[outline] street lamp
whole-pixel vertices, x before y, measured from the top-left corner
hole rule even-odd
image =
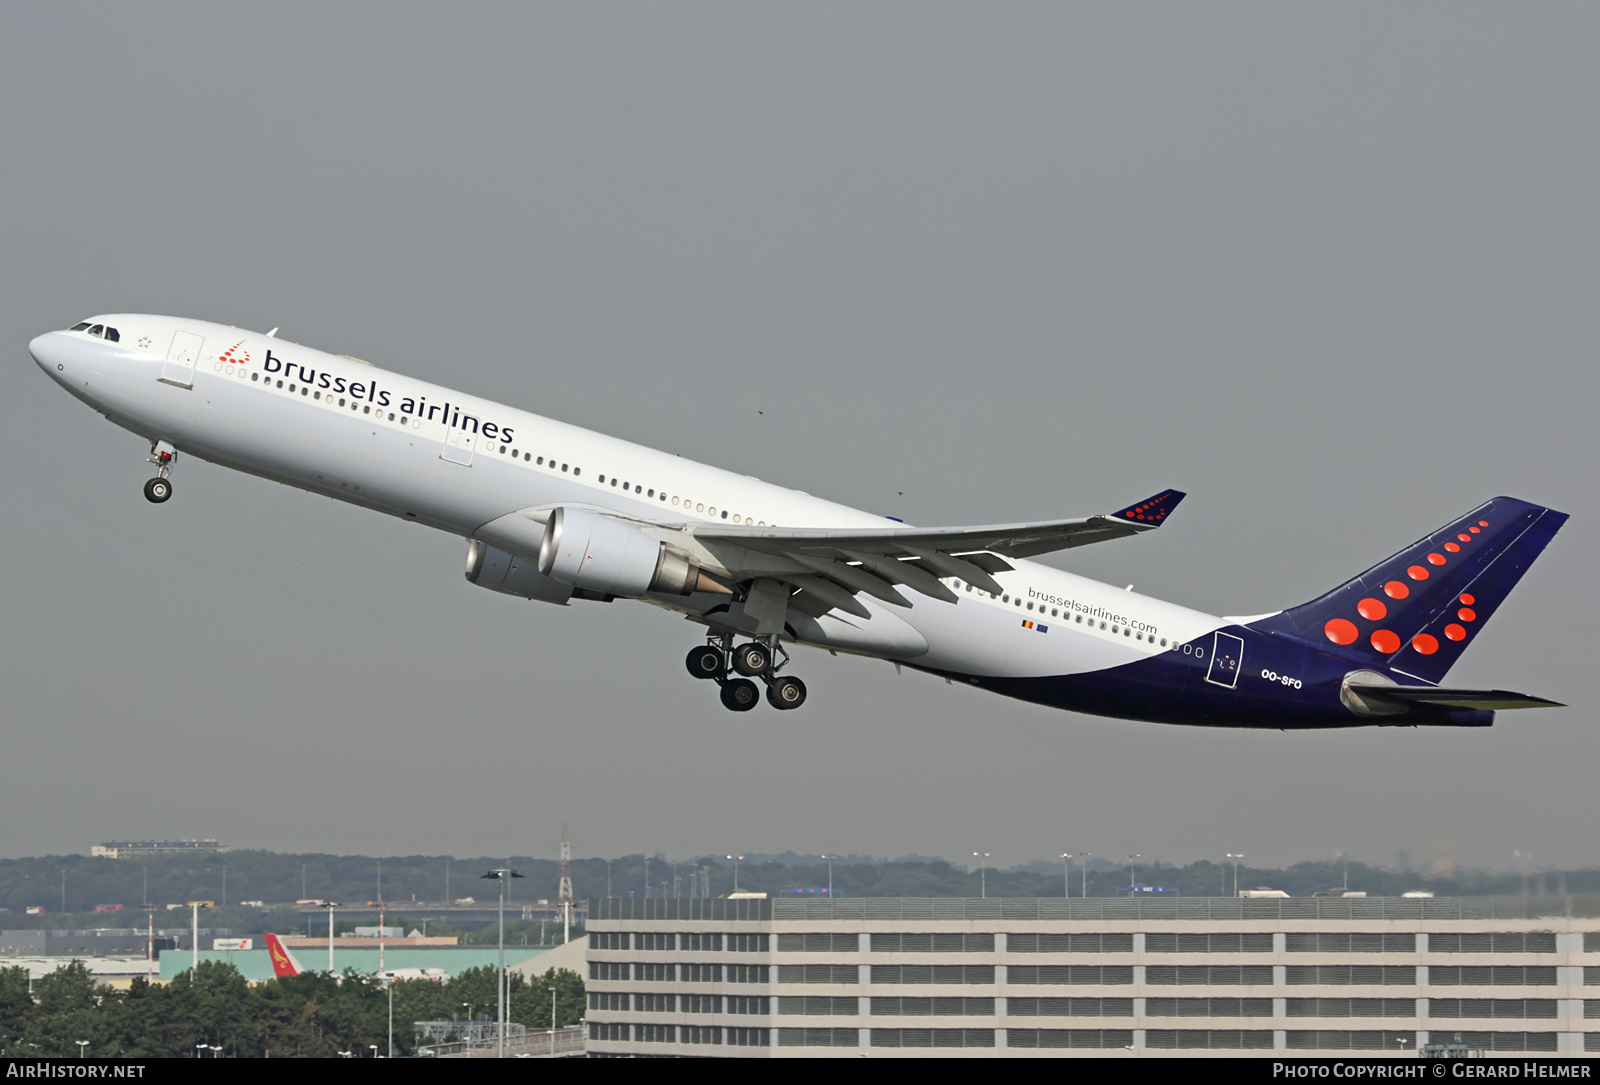
[[[832,890],[832,862],[836,857],[829,854],[819,856],[827,862],[828,878],[827,895],[831,900]]]
[[[1087,898],[1087,859],[1091,857],[1093,853],[1081,852],[1076,855],[1080,862],[1081,880],[1081,896]]]
[[[1239,861],[1245,857],[1243,853],[1227,853],[1227,858],[1233,861],[1234,873],[1234,896],[1238,897],[1238,873]]]
[[[499,946],[497,988],[498,1007],[497,1012],[497,1057],[504,1058],[506,976],[504,960],[504,907],[507,884],[510,879],[524,877],[518,873],[507,868],[489,870],[480,879],[497,880],[500,889],[498,921],[499,925]]]
[[[1132,854],[1127,857],[1130,865],[1130,889],[1136,888],[1135,873],[1135,869],[1136,861],[1143,856],[1139,854]]]
[[[972,853],[974,857],[980,858],[980,896],[986,899],[986,861],[991,853],[975,852]]]
[[[551,996],[551,1045],[550,1049],[552,1059],[555,1054],[556,1007],[556,988],[550,987],[548,990]]]
[[[84,1059],[85,1048],[89,1045],[89,1041],[80,1040],[75,1042],[79,1048],[79,1058]]]
[[[739,863],[746,856],[740,855],[729,855],[725,858],[734,861],[735,867],[735,874],[733,892],[735,893],[739,892],[738,877],[738,867]]]
[[[1061,853],[1064,864],[1064,898],[1070,898],[1070,865],[1072,857],[1072,853]]]

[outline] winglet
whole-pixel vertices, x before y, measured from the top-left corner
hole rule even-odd
[[[1183,491],[1167,490],[1106,517],[1153,527],[1159,526],[1187,495]]]

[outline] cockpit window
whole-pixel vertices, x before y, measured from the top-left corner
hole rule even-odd
[[[103,337],[104,329],[103,325],[96,324],[88,329],[90,336]]]
[[[87,330],[90,326],[90,322],[86,321],[85,322],[81,322],[75,325],[69,330],[74,331],[82,331]]]
[[[104,338],[108,341],[115,342],[120,342],[120,337],[117,329],[108,326],[105,330]]]

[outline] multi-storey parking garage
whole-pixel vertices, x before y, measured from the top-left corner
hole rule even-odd
[[[591,1055],[796,1056],[1028,1056],[1198,1054],[1316,1055],[1355,1051],[1413,1057],[1422,1043],[1460,1041],[1491,1053],[1600,1053],[1600,901],[1589,899],[1327,899],[840,899],[596,900],[589,903],[589,1051]]]

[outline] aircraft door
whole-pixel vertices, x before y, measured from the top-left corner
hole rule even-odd
[[[1242,664],[1243,639],[1239,637],[1218,631],[1214,636],[1214,643],[1211,662],[1206,677],[1206,681],[1229,688],[1235,688]]]
[[[192,387],[195,366],[201,354],[204,340],[200,335],[180,330],[175,333],[159,379],[162,382],[185,388]]]
[[[441,453],[441,459],[467,466],[471,465],[477,439],[476,434],[464,429],[449,428]]]

